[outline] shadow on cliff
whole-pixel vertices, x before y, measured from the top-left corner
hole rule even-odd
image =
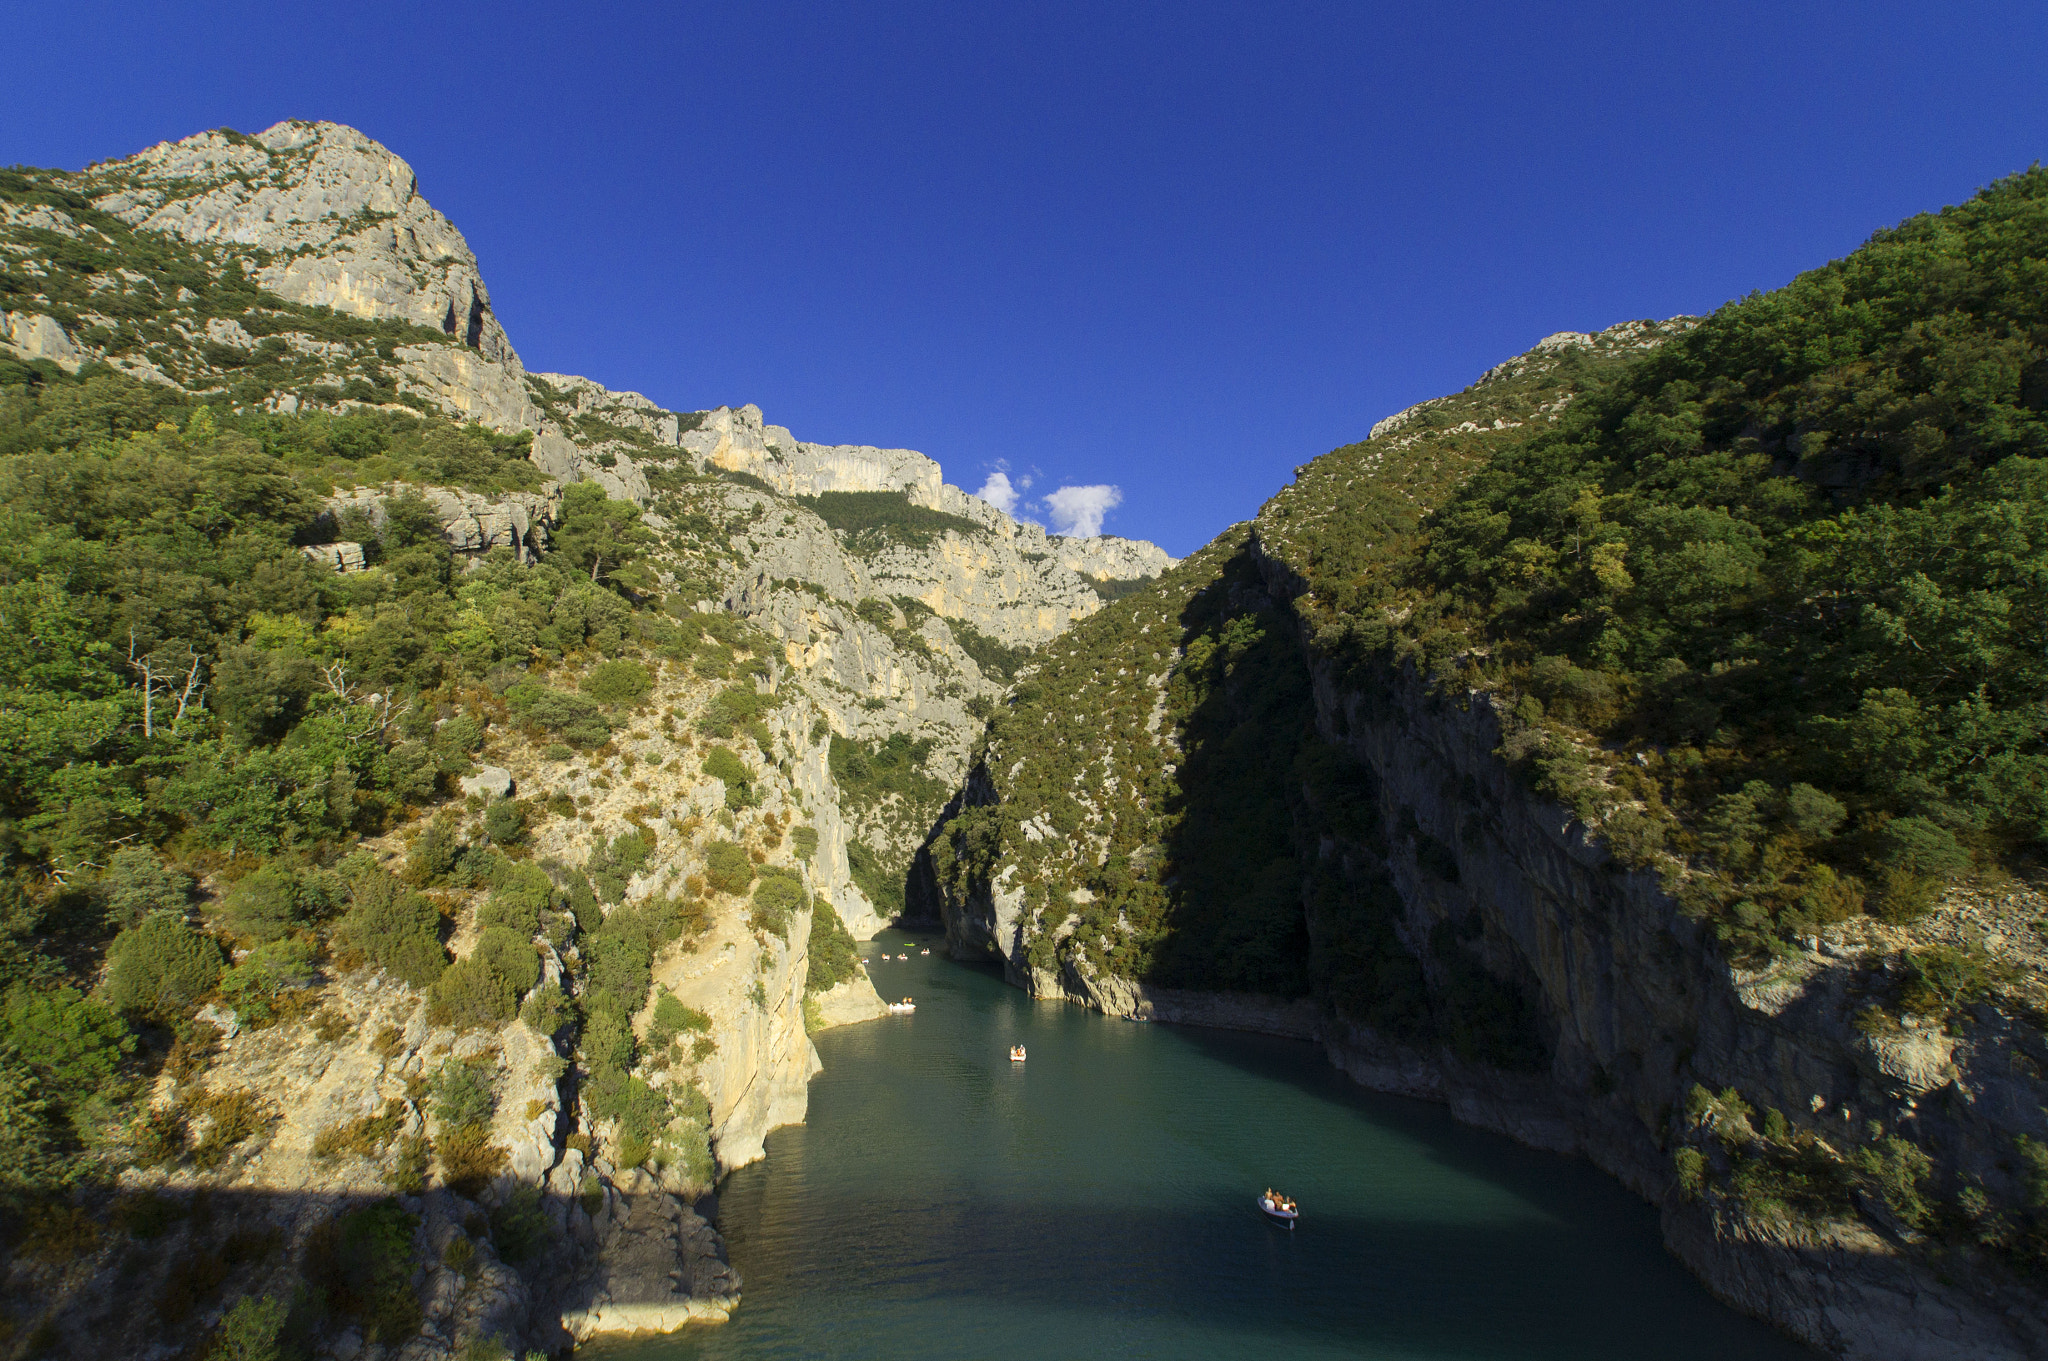
[[[0,1221],[0,1338],[28,1336],[33,1356],[202,1355],[222,1313],[244,1297],[274,1297],[291,1305],[286,1340],[301,1347],[382,1326],[429,1340],[422,1357],[447,1356],[451,1344],[478,1334],[497,1335],[515,1348],[565,1355],[571,1341],[558,1320],[563,1310],[588,1306],[596,1288],[588,1218],[580,1237],[567,1231],[581,1215],[574,1197],[550,1196],[495,1210],[440,1187],[416,1196],[198,1188],[167,1189],[114,1196],[88,1196],[58,1205],[17,1202]]]
[[[1172,685],[1194,706],[1181,717],[1178,790],[1165,807],[1173,826],[1161,846],[1167,901],[1152,967],[1144,981],[1164,986],[1298,997],[1309,991],[1310,942],[1301,901],[1301,873],[1290,794],[1298,751],[1313,731],[1314,705],[1310,676],[1288,611],[1268,594],[1247,545],[1226,563],[1218,580],[1189,600],[1179,616],[1185,656]],[[1135,867],[1110,859],[1096,892],[1112,904],[1131,897]]]

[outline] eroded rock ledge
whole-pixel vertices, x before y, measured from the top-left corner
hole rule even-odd
[[[710,1224],[674,1196],[654,1189],[631,1194],[612,1193],[596,1220],[600,1241],[596,1267],[564,1292],[561,1325],[578,1345],[598,1336],[669,1333],[695,1322],[724,1322],[739,1305],[741,1281],[727,1260],[723,1243]]]

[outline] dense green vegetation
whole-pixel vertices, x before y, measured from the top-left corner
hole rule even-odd
[[[1257,884],[1273,859],[1293,856],[1284,802],[1256,809],[1256,795],[1177,778],[1178,728],[1188,722],[1231,748],[1216,752],[1215,771],[1272,794],[1288,766],[1267,764],[1262,745],[1277,740],[1289,751],[1302,732],[1301,692],[1275,663],[1292,644],[1288,629],[1262,630],[1258,612],[1232,607],[1228,590],[1210,590],[1243,559],[1244,535],[1237,530],[1188,560],[1146,591],[1108,606],[1041,650],[989,727],[978,761],[996,782],[1002,804],[965,808],[929,845],[934,871],[957,899],[1001,862],[1015,865],[1027,912],[1026,951],[1041,970],[1080,957],[1096,968],[1184,986],[1259,987],[1298,993],[1305,984],[1303,957],[1288,946],[1300,934],[1300,905],[1273,914],[1270,894],[1244,919],[1232,915],[1232,898]],[[1184,640],[1202,654],[1161,715],[1154,712]],[[1190,819],[1212,842],[1181,832]]]
[[[1259,516],[1257,552],[1292,572],[1312,644],[1369,694],[1395,684],[1404,661],[1450,686],[1507,693],[1507,753],[1545,792],[1575,804],[1626,862],[1664,862],[1693,910],[1714,919],[1732,950],[1759,950],[1860,910],[1909,919],[1955,874],[2036,848],[2044,823],[2040,635],[2048,396],[2041,275],[2048,252],[2048,173],[2030,171],[1958,208],[1881,233],[1858,254],[1696,325],[1640,325],[1531,352],[1458,395],[1419,407],[1378,438],[1317,460]],[[1318,992],[1378,1028],[1512,1066],[1532,1061],[1532,1020],[1512,989],[1481,970],[1455,927],[1439,931],[1420,958],[1394,934],[1400,903],[1355,873],[1341,884],[1299,868],[1300,838],[1329,835],[1454,880],[1457,856],[1414,827],[1379,828],[1359,773],[1315,743],[1291,624],[1229,538],[1053,643],[993,722],[982,759],[1004,803],[964,811],[932,846],[935,867],[957,895],[998,863],[1016,865],[1031,913],[1033,963],[1075,957],[1152,982]],[[1176,747],[1125,738],[1159,697]]]
[[[845,806],[859,816],[886,807],[899,825],[929,825],[952,792],[924,768],[934,746],[931,738],[914,739],[901,731],[873,744],[835,733],[830,740],[829,765]]]
[[[342,468],[499,488],[523,483],[522,445],[453,424],[386,415],[242,415],[113,376],[40,372],[0,392],[0,633],[0,787],[0,1126],[14,1151],[0,1179],[16,1192],[63,1186],[132,1157],[215,1157],[183,1144],[183,1113],[136,1122],[128,1100],[153,1070],[205,1045],[188,1016],[216,996],[247,1025],[269,1024],[303,1007],[323,961],[372,963],[432,993],[438,1016],[457,1025],[502,1024],[539,974],[531,939],[554,893],[548,877],[435,821],[414,839],[402,882],[350,847],[442,798],[494,723],[517,715],[537,730],[601,744],[610,730],[605,707],[644,698],[650,675],[639,661],[600,662],[580,695],[528,679],[526,667],[650,647],[694,657],[683,630],[633,599],[634,516],[587,494],[566,497],[558,552],[524,568],[501,551],[459,574],[431,507],[402,490],[383,499],[381,522],[333,523],[317,500]],[[442,913],[420,889],[491,886],[478,948],[450,969]],[[297,547],[340,532],[365,542],[368,571],[336,575]],[[483,820],[500,848],[524,836],[524,811],[505,803]],[[210,1113],[211,1140],[260,1127],[258,1115]],[[107,975],[95,997],[84,995],[104,957]],[[686,913],[641,937],[683,930]],[[229,968],[229,944],[250,952]]]
[[[1119,600],[1144,588],[1153,579],[1144,577],[1127,579],[1088,576],[1083,579],[1105,601]]]
[[[957,643],[974,661],[985,677],[1002,682],[1011,681],[1032,654],[1032,648],[1007,645],[983,632],[969,621],[949,618],[946,623]]]
[[[808,950],[807,994],[824,991],[857,975],[861,971],[856,943],[845,927],[831,903],[822,897],[813,899],[813,913]]]
[[[1325,541],[1309,569],[1319,641],[1370,667],[1413,657],[1431,673],[1515,695],[1516,747],[1541,788],[1602,822],[1611,845],[1629,860],[1690,862],[1684,893],[1737,950],[1758,950],[1861,911],[1909,920],[1957,873],[2037,850],[2048,827],[2047,672],[2037,645],[2048,616],[2039,567],[2048,551],[2048,301],[2048,172],[2036,170],[1996,184],[1966,204],[1878,233],[1864,248],[1777,291],[1731,303],[1685,335],[1602,379],[1550,428],[1502,450],[1430,519],[1405,562],[1375,573],[1368,555]]]
[[[826,491],[814,497],[797,497],[797,501],[844,537],[853,550],[867,555],[891,544],[919,548],[927,547],[947,532],[969,537],[982,533],[981,526],[972,520],[912,504],[904,493],[883,491],[863,492]]]

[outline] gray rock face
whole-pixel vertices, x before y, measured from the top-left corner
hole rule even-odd
[[[50,360],[68,372],[75,372],[83,361],[82,353],[62,326],[51,317],[39,313],[23,312],[0,312],[0,344],[23,360]]]
[[[1127,580],[1158,575],[1178,561],[1153,544],[1108,536],[1083,539],[1048,536],[1041,526],[1012,518],[994,506],[944,481],[941,465],[917,451],[846,445],[827,446],[799,441],[784,427],[765,424],[759,408],[749,405],[702,413],[698,427],[680,434],[677,444],[709,466],[754,477],[788,497],[811,497],[826,492],[896,492],[912,504],[960,517],[982,527],[979,537],[948,533],[932,549],[883,551],[869,564],[875,583],[886,594],[910,595],[944,617],[965,619],[1005,643],[1028,645],[1044,641],[1100,608],[1102,601],[1086,580]]]
[[[740,1279],[725,1258],[723,1245],[709,1225],[672,1195],[657,1192],[617,1196],[618,1205],[608,1208],[609,1221],[590,1274],[566,1291],[560,1324],[579,1345],[596,1336],[673,1332],[693,1322],[723,1322],[739,1303]]]
[[[301,552],[310,559],[337,572],[360,572],[366,567],[363,545],[358,542],[336,542],[322,545],[309,545],[301,548]]]
[[[381,527],[386,518],[385,499],[408,493],[421,497],[434,508],[451,549],[476,555],[500,547],[513,549],[521,561],[534,561],[547,546],[549,528],[555,523],[560,504],[559,491],[551,486],[540,492],[508,492],[492,497],[460,489],[392,483],[372,488],[357,488],[326,498],[325,513],[337,521],[350,510],[367,517],[371,525]],[[304,550],[342,571],[360,570],[363,564],[361,544],[330,544]],[[352,566],[346,550],[354,548]]]
[[[500,767],[486,766],[471,775],[463,777],[458,782],[461,793],[467,796],[477,796],[494,800],[511,797],[514,786],[514,779],[510,772]]]
[[[813,995],[819,1026],[825,1028],[857,1023],[887,1015],[887,1010],[869,977],[864,973]]]
[[[1083,538],[1051,536],[1049,542],[1057,561],[1069,570],[1093,579],[1126,581],[1155,577],[1172,567],[1178,561],[1150,542],[1105,535]]]
[[[494,315],[473,255],[459,231],[419,195],[415,174],[406,162],[362,133],[339,124],[293,120],[244,139],[213,131],[156,146],[123,161],[104,163],[90,171],[97,206],[137,227],[200,242],[253,247],[268,257],[251,274],[257,284],[289,300],[366,318],[398,318],[448,334],[491,361],[519,368],[516,355]]]

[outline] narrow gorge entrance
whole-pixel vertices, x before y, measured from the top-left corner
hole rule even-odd
[[[1532,1151],[1454,1123],[1445,1109],[1354,1088],[1311,1045],[1269,1037],[1116,1021],[1075,1006],[1033,1001],[991,971],[917,953],[925,942],[892,932],[868,952],[910,953],[869,967],[884,996],[915,996],[917,1012],[819,1035],[826,1071],[812,1084],[809,1122],[771,1135],[768,1159],[733,1175],[721,1189],[720,1225],[745,1284],[745,1302],[730,1324],[582,1352],[609,1361],[745,1358],[1340,1357],[1587,1361],[1775,1361],[1812,1353],[1716,1303],[1662,1247],[1653,1210],[1587,1164]],[[1304,1219],[1293,1235],[1265,1223],[1253,1196],[1270,1183],[1298,1198]],[[1013,1044],[1027,1046],[1027,1063],[1007,1061]]]

